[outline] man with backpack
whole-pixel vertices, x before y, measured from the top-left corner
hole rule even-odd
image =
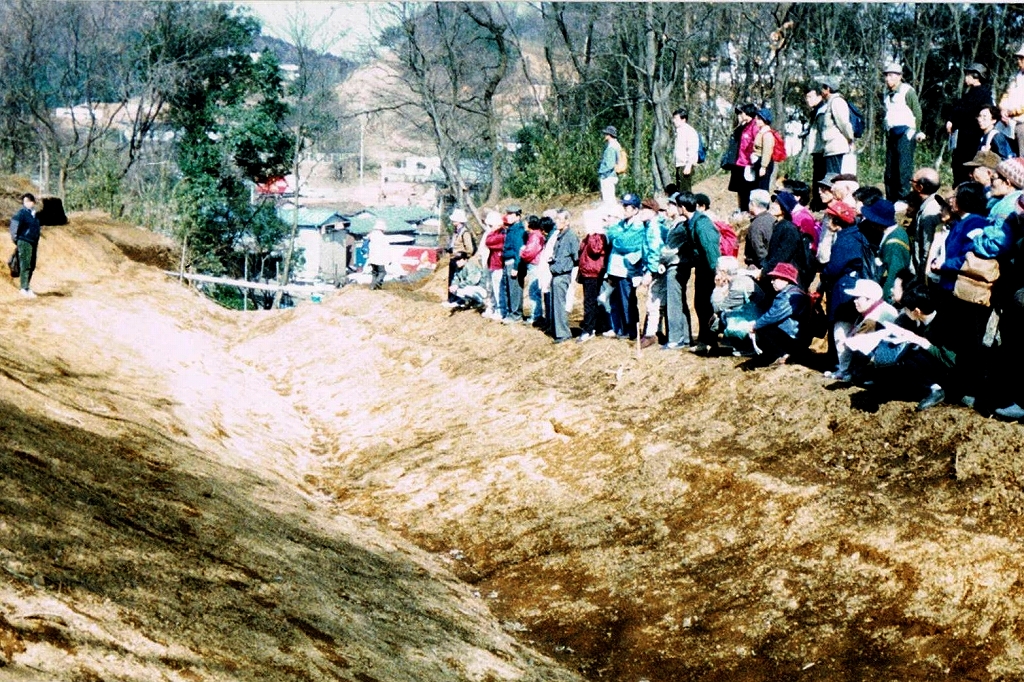
[[[817,191],[818,183],[828,174],[837,174],[845,172],[856,173],[856,159],[852,144],[857,135],[854,123],[858,118],[844,97],[836,90],[832,81],[823,80],[806,92],[805,101],[813,113],[807,145],[812,155],[812,179],[813,195],[810,209],[818,212],[825,208]]]
[[[675,181],[679,192],[692,192],[693,176],[693,171],[696,164],[701,162],[699,156],[700,146],[700,138],[698,133],[688,122],[688,111],[684,108],[680,108],[673,112],[672,119],[676,134],[674,147]]]

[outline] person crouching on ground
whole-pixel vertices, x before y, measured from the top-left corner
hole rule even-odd
[[[837,367],[835,371],[825,373],[826,377],[845,382],[852,380],[854,372],[850,367],[857,368],[855,351],[850,348],[851,343],[856,346],[855,336],[876,331],[883,325],[895,322],[898,316],[898,312],[895,307],[884,300],[883,286],[871,279],[858,279],[853,287],[843,290],[845,294],[852,298],[853,305],[859,316],[847,334],[837,342]],[[902,294],[902,279],[900,279],[900,293]]]
[[[776,294],[770,308],[756,320],[750,335],[759,354],[758,365],[777,364],[785,364],[792,355],[806,349],[808,345],[804,331],[806,313],[810,310],[810,296],[799,284],[799,270],[791,263],[779,263],[767,275]]]
[[[723,340],[733,346],[733,355],[750,354],[749,334],[758,315],[756,300],[760,290],[749,271],[740,269],[737,257],[723,256],[719,258],[715,279],[715,288],[711,295],[711,303],[716,316],[712,326],[714,331],[722,333]]]
[[[454,300],[453,308],[484,308],[488,300],[487,275],[482,266],[463,253],[457,256],[457,269],[448,293]]]

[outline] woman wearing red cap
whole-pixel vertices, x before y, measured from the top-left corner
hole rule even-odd
[[[767,274],[776,293],[770,308],[756,320],[750,335],[760,355],[758,364],[766,365],[771,363],[784,364],[792,354],[801,351],[807,347],[804,321],[810,306],[810,298],[806,291],[799,286],[799,272],[795,266],[789,263],[779,263]]]

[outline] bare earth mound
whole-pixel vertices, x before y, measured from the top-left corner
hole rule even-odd
[[[0,306],[5,307],[0,513],[0,680],[623,680],[987,680],[1024,678],[1021,426],[987,421],[964,408],[943,407],[917,414],[910,403],[867,404],[857,389],[832,390],[818,374],[797,365],[744,373],[734,360],[636,349],[611,339],[555,346],[533,329],[497,325],[468,312],[451,315],[438,304],[442,273],[419,289],[345,289],[318,306],[249,314],[223,312],[146,266],[129,261],[109,229],[72,216],[71,225],[45,231],[35,301],[20,301],[11,286],[0,286]],[[159,248],[133,233],[139,253]]]
[[[117,680],[350,680],[573,680],[575,676],[519,644],[486,609],[486,605],[432,557],[370,523],[336,513],[329,499],[302,483],[310,433],[292,403],[230,351],[230,340],[246,334],[255,318],[225,313],[149,268],[128,261],[107,236],[125,228],[73,216],[69,226],[44,230],[34,302],[19,299],[12,284],[0,285],[0,306],[4,307],[0,463],[0,680]],[[130,236],[136,250],[149,253],[164,247],[142,233]]]

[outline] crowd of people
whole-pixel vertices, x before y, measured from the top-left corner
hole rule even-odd
[[[599,167],[603,203],[582,215],[582,235],[570,227],[570,213],[562,208],[524,217],[519,205],[486,214],[486,230],[477,244],[461,210],[455,210],[447,306],[480,308],[485,317],[507,324],[527,323],[546,330],[558,344],[572,339],[569,323],[577,281],[582,295],[582,317],[576,342],[584,343],[598,336],[632,340],[641,348],[746,356],[752,367],[803,360],[816,337],[828,367],[825,378],[892,394],[912,394],[922,411],[944,402],[964,404],[1005,419],[1024,420],[1024,390],[1014,381],[997,381],[996,372],[1012,375],[1024,356],[1024,157],[1024,46],[1016,53],[1021,70],[996,107],[981,64],[966,68],[965,94],[951,109],[947,130],[956,136],[952,187],[944,190],[935,168],[913,168],[914,145],[920,140],[921,108],[898,63],[884,66],[886,150],[884,190],[857,182],[855,140],[863,123],[834,83],[824,79],[805,93],[812,120],[806,147],[812,158],[810,182],[776,176],[771,112],[748,103],[738,108],[734,145],[723,159],[739,207],[728,222],[714,214],[709,197],[692,191],[692,175],[701,143],[683,108],[675,112],[677,180],[660,200],[629,193],[616,197],[617,135],[612,126],[603,131],[607,143]],[[735,227],[745,228],[741,254]]]

